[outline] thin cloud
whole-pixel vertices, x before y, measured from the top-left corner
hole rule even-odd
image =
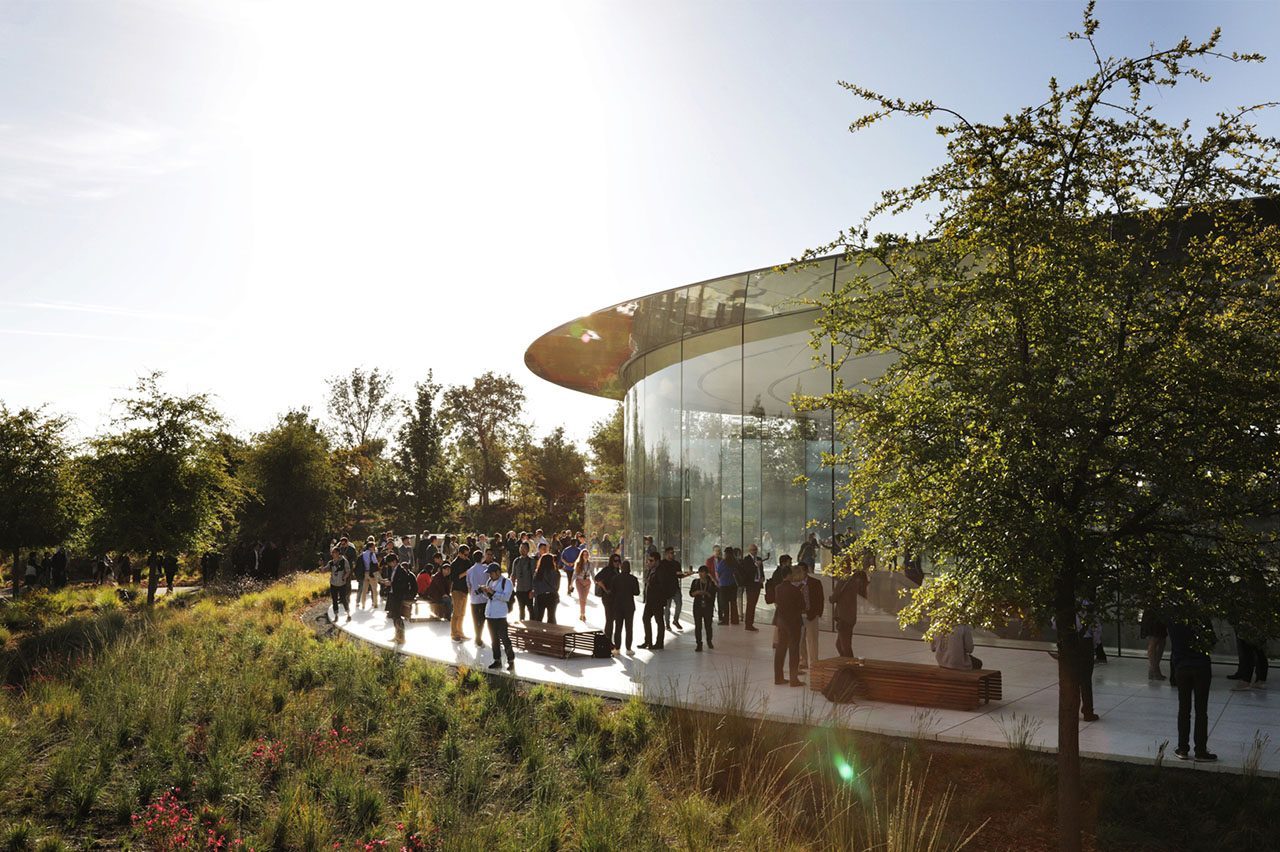
[[[89,333],[20,329],[10,329],[0,328],[0,335],[7,335],[72,339],[138,344],[175,344],[181,342],[173,339],[147,338],[140,338],[136,336],[124,336],[104,335]]]
[[[105,305],[68,302],[30,301],[0,302],[5,307],[26,310],[45,310],[86,314],[152,321],[171,322],[209,327],[213,327],[215,323],[206,318]]]
[[[99,119],[87,116],[67,116],[57,120],[36,125],[10,123],[0,124],[0,199],[21,202],[41,201],[57,198],[99,199],[116,195],[134,182],[151,179],[186,168],[194,159],[185,149],[183,137],[171,127],[145,121],[131,122]]]

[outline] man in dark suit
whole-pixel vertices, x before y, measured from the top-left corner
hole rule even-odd
[[[397,554],[392,550],[385,558],[386,567],[385,572],[388,576],[381,580],[388,590],[388,607],[395,631],[395,644],[399,645],[405,643],[405,607],[413,602],[417,592],[416,579],[408,568],[401,565]]]
[[[783,660],[789,661],[789,682],[792,687],[801,687],[805,683],[799,679],[799,669],[801,649],[801,638],[804,631],[805,616],[810,604],[806,599],[807,582],[803,566],[795,565],[788,577],[770,585],[766,591],[766,602],[775,605],[775,625],[778,634],[774,655],[775,684],[780,685],[784,683],[783,672]]]

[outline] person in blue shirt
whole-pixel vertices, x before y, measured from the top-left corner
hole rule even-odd
[[[559,556],[561,570],[566,573],[567,581],[567,593],[571,599],[574,592],[573,572],[575,564],[582,549],[582,545],[580,539],[573,539],[570,544],[562,549]]]
[[[718,584],[718,599],[719,625],[731,624],[735,625],[739,623],[739,615],[737,601],[737,585],[736,574],[737,564],[733,548],[726,548],[724,557],[716,563],[716,573]]]

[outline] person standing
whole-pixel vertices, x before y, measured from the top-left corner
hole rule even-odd
[[[701,652],[703,648],[703,634],[705,630],[707,646],[714,651],[712,626],[718,592],[718,586],[711,578],[708,570],[705,565],[698,568],[698,576],[691,582],[690,587],[696,646],[694,651]]]
[[[456,555],[450,564],[451,572],[451,639],[456,642],[466,641],[463,629],[468,602],[467,573],[471,565],[470,548],[465,544],[458,547]]]
[[[533,584],[534,602],[532,616],[535,621],[544,621],[550,624],[556,624],[556,611],[559,600],[559,571],[555,559],[547,550],[548,545],[544,543],[540,547],[541,554],[537,562]]]
[[[1249,689],[1266,690],[1269,662],[1267,656],[1265,639],[1259,638],[1262,634],[1246,625],[1238,625],[1236,629],[1237,633],[1237,644],[1240,661],[1240,676],[1237,683],[1232,687],[1233,691],[1240,691]]]
[[[561,569],[566,573],[566,589],[569,596],[573,596],[575,585],[575,569],[579,556],[582,551],[576,541],[571,540],[560,550],[559,558]]]
[[[1195,627],[1182,622],[1168,624],[1168,636],[1171,646],[1171,672],[1178,689],[1179,702],[1177,720],[1178,743],[1174,753],[1178,759],[1211,762],[1217,760],[1217,755],[1208,751],[1207,741],[1208,731],[1207,703],[1211,682],[1211,661],[1208,651],[1215,642],[1212,630],[1207,626]],[[1194,759],[1191,752],[1191,711],[1193,702],[1195,711],[1194,722]]]
[[[374,610],[379,606],[379,578],[377,572],[379,562],[376,550],[376,542],[373,536],[369,536],[366,540],[364,548],[357,558],[355,565],[355,575],[357,582],[357,608],[363,608],[366,595],[370,597]]]
[[[591,561],[591,555],[588,548],[579,546],[578,555],[575,560],[573,568],[573,583],[577,594],[580,611],[580,621],[585,623],[587,601],[595,581],[595,574]]]
[[[621,567],[617,576],[610,588],[613,613],[613,626],[612,645],[615,650],[621,650],[623,643],[623,635],[625,631],[625,646],[628,654],[632,654],[633,626],[636,599],[640,594],[640,584],[632,572],[631,563],[627,560],[621,560]]]
[[[663,595],[657,570],[657,555],[651,552],[646,556],[648,585],[645,591],[645,600],[642,620],[645,640],[639,648],[659,650],[664,648],[665,628],[663,617],[665,609],[666,601]],[[656,622],[657,642],[653,641],[653,622]]]
[[[812,574],[813,566],[800,561],[799,566],[803,572],[805,585],[804,594],[806,607],[803,625],[803,636],[800,651],[800,665],[802,669],[817,662],[819,658],[819,632],[820,620],[825,608],[824,594],[821,581]]]
[[[339,547],[333,547],[330,552],[330,559],[325,567],[329,575],[330,581],[330,591],[333,615],[330,623],[337,623],[339,606],[346,614],[348,623],[351,619],[350,606],[349,602],[351,587],[352,569]]]
[[[1147,639],[1148,681],[1162,681],[1167,680],[1161,671],[1161,663],[1167,639],[1167,626],[1158,617],[1153,607],[1144,607],[1140,619],[1140,637]]]
[[[178,564],[176,555],[172,553],[167,553],[163,558],[163,565],[167,592],[172,593],[174,588],[174,581]]]
[[[739,616],[737,604],[737,585],[735,575],[737,563],[733,555],[733,547],[725,548],[724,556],[716,565],[718,588],[719,625],[731,624],[739,624]]]
[[[745,587],[746,591],[744,617],[745,630],[753,632],[759,631],[755,624],[755,615],[765,578],[764,571],[764,562],[760,555],[758,546],[753,543],[749,546],[745,560],[747,569],[744,573],[747,582]]]
[[[837,635],[836,643],[838,656],[857,659],[852,649],[852,633],[857,620],[858,604],[858,597],[866,594],[868,579],[865,571],[858,570],[842,581],[833,581],[833,594],[831,598]]]
[[[386,555],[386,577],[383,581],[387,588],[388,605],[395,632],[394,644],[400,645],[405,643],[405,610],[412,606],[412,601],[416,598],[417,587],[415,578],[407,565],[402,565],[398,554],[393,550]]]
[[[664,620],[667,629],[683,629],[680,620],[683,608],[682,580],[690,574],[682,572],[680,563],[675,559],[674,548],[665,547],[663,557],[657,564],[655,571],[660,577],[661,593],[665,595],[667,602],[664,607]]]
[[[788,662],[789,683],[793,687],[805,686],[799,678],[801,643],[806,613],[810,606],[806,603],[807,579],[802,565],[795,565],[787,578],[766,589],[766,602],[775,605],[775,624],[778,634],[774,655],[775,684],[780,685],[788,682],[784,677],[784,661]]]
[[[612,643],[612,639],[614,632],[614,612],[612,587],[617,581],[619,574],[621,559],[615,555],[609,555],[605,565],[595,576],[595,593],[604,609],[605,617],[604,635],[609,638],[613,649],[617,650],[617,645]]]
[[[161,555],[153,550],[147,561],[148,566],[147,589],[147,602],[149,606],[153,604],[159,584],[160,574],[163,569],[163,561]]]
[[[532,597],[535,568],[533,559],[529,554],[529,543],[525,541],[518,544],[518,554],[511,560],[509,573],[514,585],[516,600],[518,604],[520,620],[526,620],[532,615],[533,607]]]
[[[488,582],[488,571],[489,551],[477,549],[473,554],[473,563],[468,570],[466,579],[475,637],[476,647],[484,647],[483,637],[488,599],[484,589]]]
[[[514,672],[514,655],[508,627],[508,617],[510,602],[514,595],[514,587],[510,579],[502,575],[497,554],[491,553],[492,560],[486,567],[488,580],[480,589],[486,600],[484,614],[493,647],[494,658],[488,669],[497,669],[501,667],[503,648],[506,653],[508,671]]]

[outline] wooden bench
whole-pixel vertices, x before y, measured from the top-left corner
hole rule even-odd
[[[809,684],[813,690],[824,691],[837,670],[847,667],[856,673],[858,685],[856,694],[869,700],[970,711],[978,709],[981,704],[1002,700],[1001,672],[994,670],[953,670],[927,664],[856,659],[837,657],[818,661],[809,671]]]
[[[533,653],[556,657],[563,659],[567,658],[576,651],[591,655],[594,650],[596,636],[603,636],[602,630],[581,630],[572,626],[550,624],[534,621],[516,621],[509,626],[509,634],[515,648]]]

